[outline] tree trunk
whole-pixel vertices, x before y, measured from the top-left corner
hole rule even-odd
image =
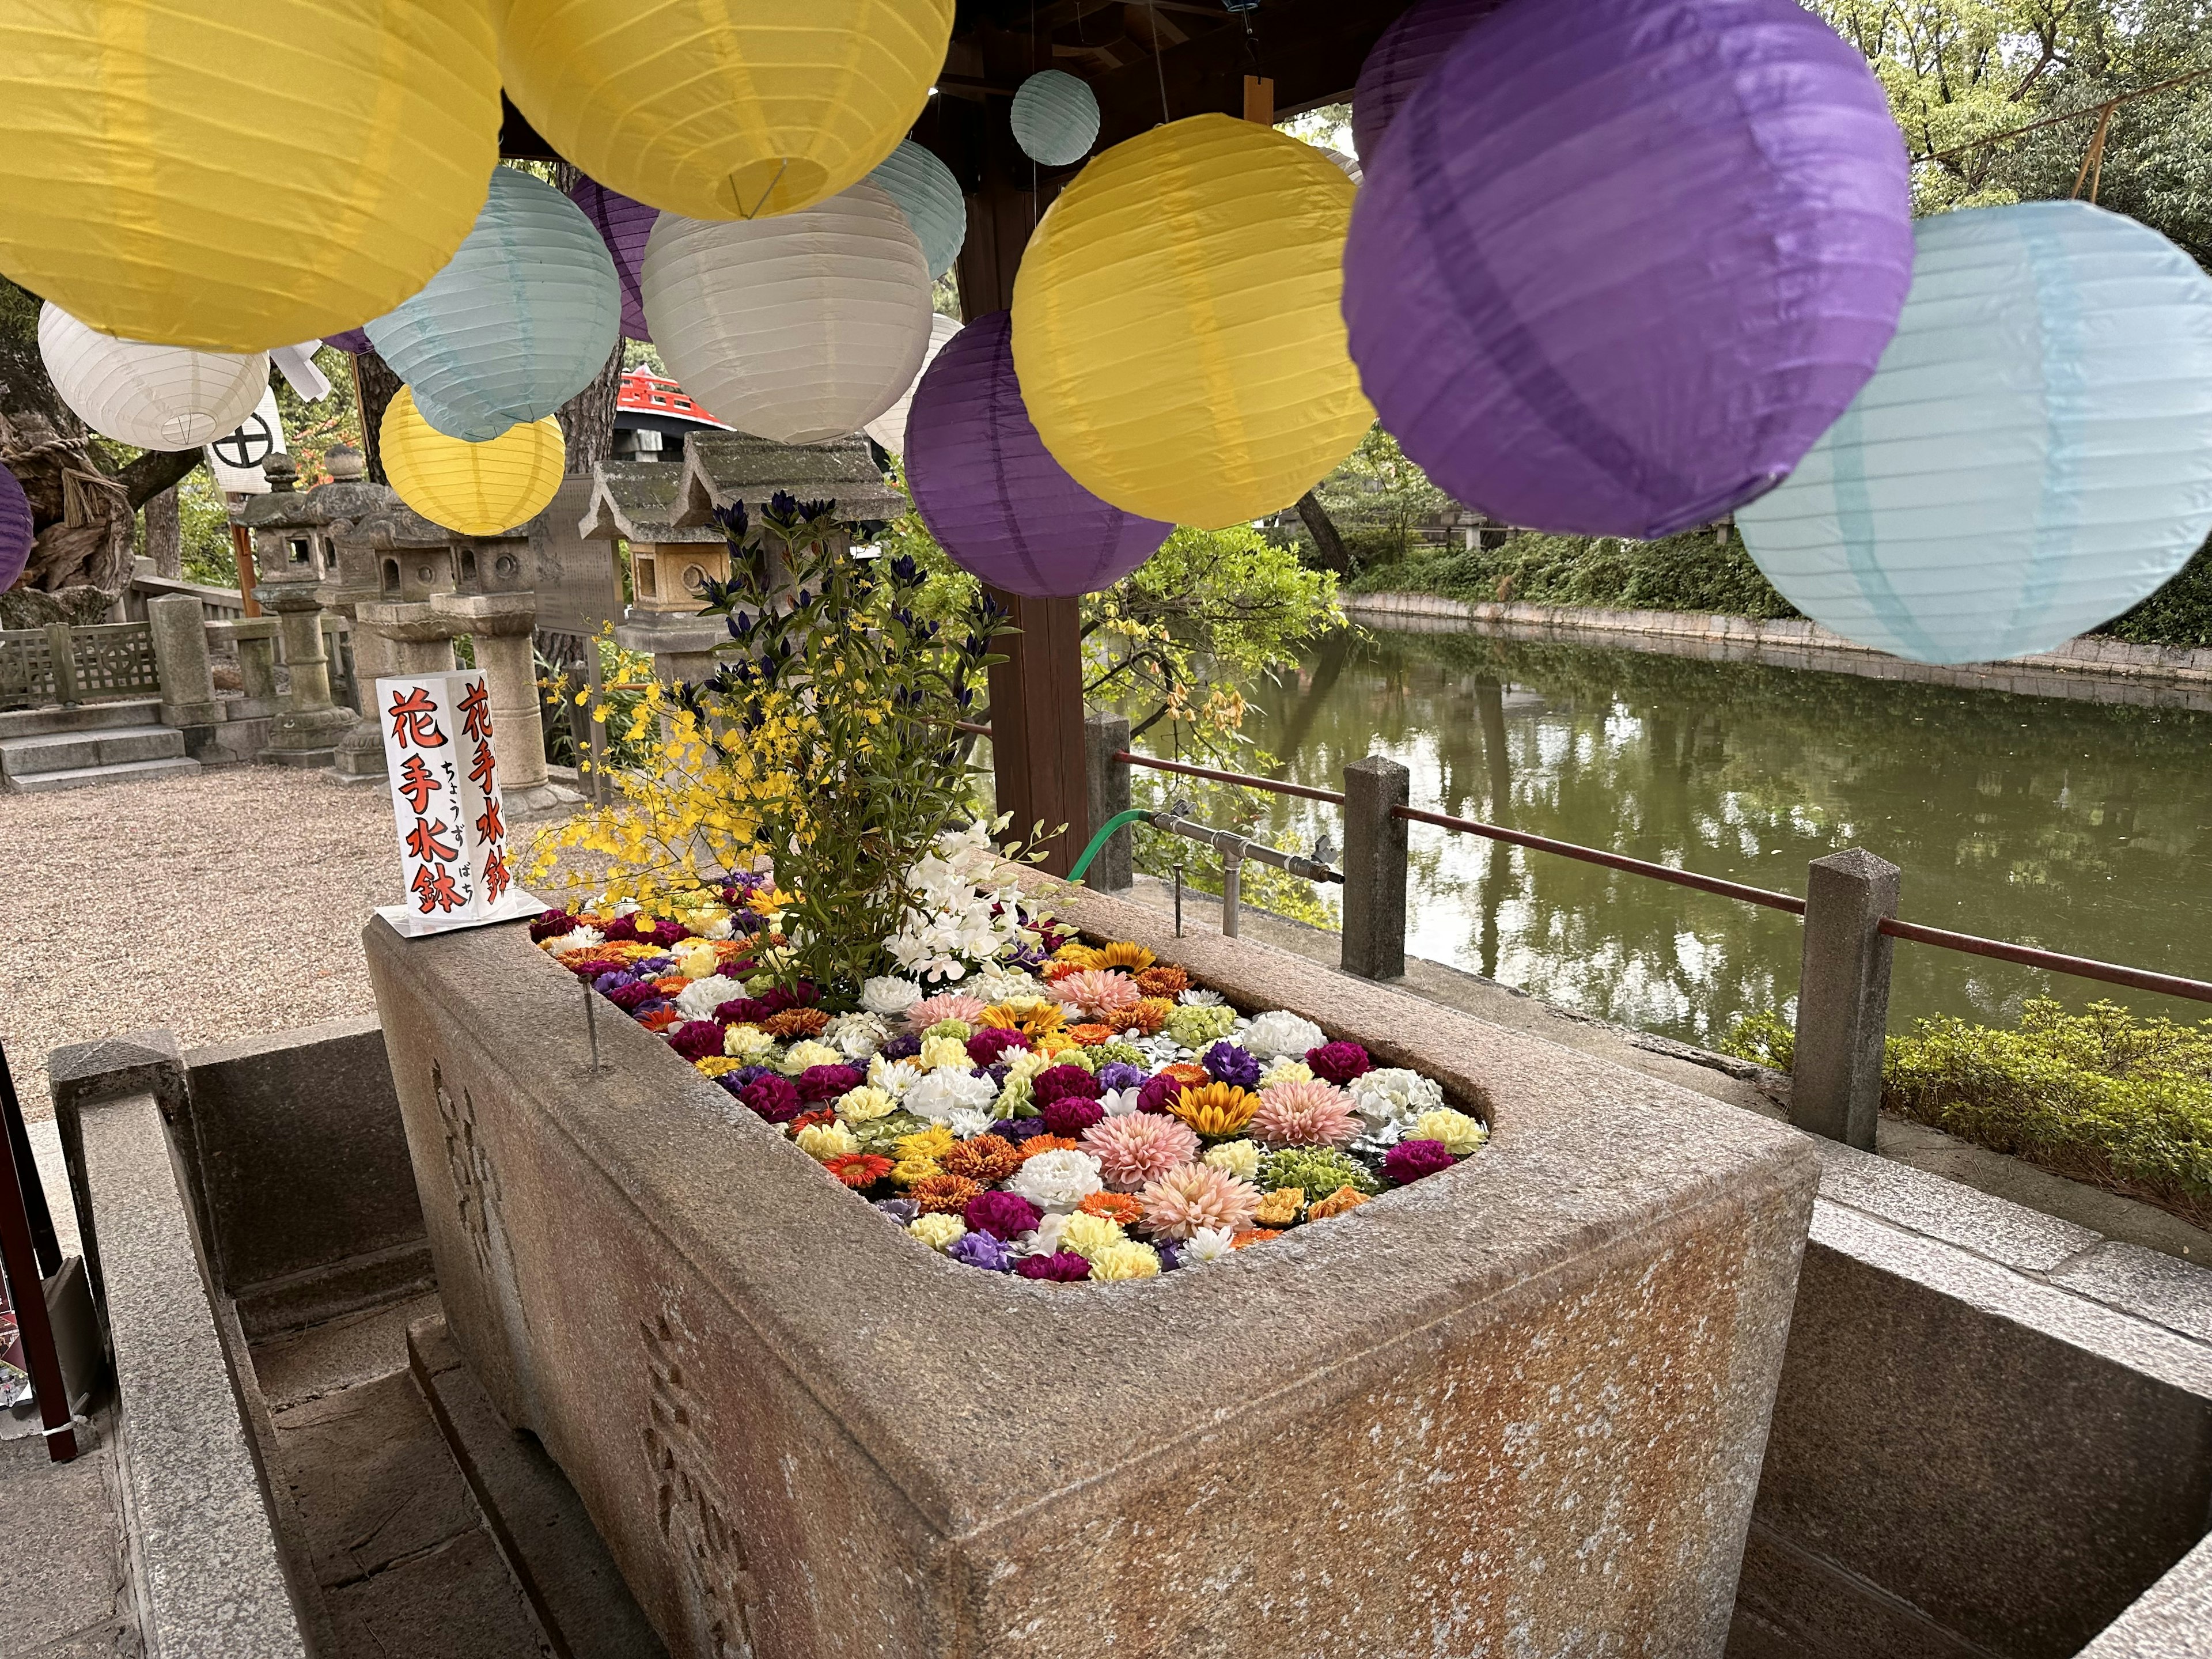
[[[174,485],[146,501],[142,509],[145,529],[144,547],[146,555],[153,561],[155,575],[170,580],[181,580],[181,530],[178,487]]]
[[[623,360],[623,344],[620,339],[595,380],[566,403],[557,412],[566,446],[565,471],[571,475],[588,474],[610,454]]]
[[[374,483],[389,483],[383,466],[379,440],[380,425],[384,414],[403,383],[380,355],[371,349],[355,358],[367,477]]]
[[[1351,560],[1334,524],[1313,492],[1309,490],[1297,503],[1297,513],[1316,543],[1316,562],[1321,568],[1345,576],[1351,574]]]

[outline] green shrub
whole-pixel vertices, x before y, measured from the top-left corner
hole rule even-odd
[[[1719,1052],[1781,1072],[1789,1073],[1794,1062],[1794,1027],[1771,1011],[1763,1011],[1737,1018],[1717,1046]]]
[[[2136,643],[2194,647],[2212,646],[2212,542],[2195,553],[2189,563],[2159,591],[2126,613],[2092,632]]]
[[[1734,534],[1724,545],[1706,528],[1649,543],[1513,532],[1500,546],[1427,554],[1417,551],[1403,561],[1367,568],[1348,587],[1353,592],[1414,592],[1471,601],[1517,600],[1529,603],[1779,617],[1799,614],[1761,575]]]

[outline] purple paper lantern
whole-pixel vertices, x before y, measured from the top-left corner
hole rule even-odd
[[[20,579],[27,565],[34,537],[33,514],[25,492],[13,471],[0,465],[0,592],[5,592]]]
[[[351,329],[324,337],[322,343],[356,357],[366,354],[374,349],[364,327]]]
[[[1371,162],[1393,118],[1400,108],[1473,25],[1496,11],[1506,0],[1419,0],[1384,30],[1362,65],[1352,97],[1352,124],[1356,149],[1363,166]]]
[[[1653,538],[1714,520],[1779,483],[1870,377],[1895,328],[1911,280],[1913,249],[1904,143],[1865,58],[1795,0],[1548,0],[1505,6],[1463,38],[1400,109],[1370,166],[1351,222],[1343,302],[1352,354],[1383,423],[1441,489],[1504,523],[1551,532]],[[1510,112],[1469,88],[1510,87]]]
[[[1105,589],[1144,562],[1160,545],[1173,526],[1124,512],[1085,490],[1048,452],[1028,415],[1019,388],[1011,348],[1011,315],[1004,311],[977,319],[952,337],[925,373],[915,393],[907,426],[906,479],[925,523],[954,562],[994,587],[1036,598],[1073,597]]]
[[[568,194],[599,232],[613,259],[622,295],[620,331],[624,338],[647,342],[650,336],[641,304],[640,275],[647,240],[659,215],[657,210],[580,175]]]

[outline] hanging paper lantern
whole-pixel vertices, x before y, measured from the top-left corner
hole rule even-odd
[[[956,319],[933,313],[930,325],[930,336],[921,372],[887,410],[870,422],[864,428],[868,436],[893,456],[903,455],[906,446],[906,434],[912,402],[923,374],[948,342],[963,328]]]
[[[1064,71],[1048,70],[1031,74],[1015,93],[1010,115],[1013,136],[1024,154],[1043,166],[1070,166],[1084,159],[1097,139],[1101,125],[1100,107],[1088,83]]]
[[[20,579],[27,568],[34,539],[33,514],[25,492],[13,471],[0,465],[0,592],[4,592]]]
[[[518,425],[489,441],[473,442],[447,436],[422,420],[409,388],[404,386],[388,405],[379,429],[379,453],[392,487],[405,504],[428,520],[467,535],[492,535],[523,525],[551,502],[562,483],[566,453],[559,423],[554,416]]]
[[[861,180],[888,155],[921,111],[948,45],[955,0],[533,0],[526,5],[507,0],[499,55],[507,94],[551,146],[596,180],[665,212],[708,220],[778,216],[817,204]]]
[[[364,328],[352,328],[325,337],[322,343],[348,355],[357,357],[374,349]]]
[[[1364,171],[1359,161],[1354,157],[1330,147],[1316,145],[1316,149],[1349,178],[1356,187],[1364,181]]]
[[[926,148],[907,138],[869,176],[869,181],[884,189],[899,206],[922,246],[933,282],[951,269],[965,240],[967,227],[965,201],[957,181],[941,160]]]
[[[770,219],[707,222],[664,213],[648,240],[641,289],[651,332],[666,368],[691,397],[738,429],[785,443],[814,442],[853,433],[886,410],[920,372],[930,337],[930,281],[920,244],[893,200],[878,187],[864,182],[818,205]]]
[[[1994,660],[2054,647],[2144,599],[2183,567],[2212,530],[2212,283],[2189,255],[2149,228],[2075,201],[1954,211],[1918,222],[1911,295],[1877,373],[1782,486],[1735,514],[1747,551],[1798,609],[1851,640],[1918,661],[1951,663]]]
[[[907,459],[907,482],[925,523],[954,562],[988,583],[1005,590],[1037,597],[1073,597],[1109,587],[1156,552],[1173,526],[1122,512],[1085,489],[1050,454],[1029,417],[1016,374],[1009,314],[997,312],[970,323],[938,356],[915,391]]]
[[[56,391],[70,409],[94,431],[118,441],[149,450],[179,451],[196,448],[233,431],[250,415],[269,386],[270,366],[266,354],[227,354],[118,339],[95,331],[50,301],[40,309],[37,336],[40,354]]]
[[[1352,95],[1352,120],[1355,148],[1359,156],[1370,161],[1377,155],[1382,137],[1399,109],[1468,30],[1500,8],[1505,0],[1419,0],[1387,27],[1362,64]]]
[[[1315,149],[1260,125],[1210,113],[1163,125],[1100,154],[1060,194],[1032,234],[1018,274],[1012,312],[1013,349],[1027,410],[1052,453],[1086,489],[1129,512],[1176,523],[1217,528],[1248,521],[1291,504],[1349,453],[1374,421],[1345,346],[1340,259],[1355,187]]]
[[[337,332],[392,308],[428,281],[469,231],[496,155],[501,111],[489,0],[268,0],[222,15],[173,0],[43,0],[0,8],[0,100],[9,137],[0,176],[0,270],[105,334],[243,354]]]
[[[1437,484],[1465,504],[1507,523],[1547,532],[1654,538],[1717,519],[1784,477],[1873,372],[1904,301],[1912,258],[1908,179],[1901,138],[1866,60],[1796,0],[1555,0],[1506,7],[1471,31],[1406,103],[1368,167],[1345,261],[1344,313],[1364,386],[1386,426]],[[1512,120],[1469,88],[1516,88]]]
[[[485,208],[453,259],[415,296],[366,327],[372,343],[397,374],[413,389],[417,410],[428,423],[449,435],[481,442],[515,424],[550,416],[600,374],[618,339],[621,295],[611,256],[588,217],[562,194],[527,173],[501,166],[494,169]]]
[[[625,339],[649,340],[637,283],[646,242],[658,215],[656,210],[580,175],[568,193],[599,234],[613,263],[621,289],[621,333]]]

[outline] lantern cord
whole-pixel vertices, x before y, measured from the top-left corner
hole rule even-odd
[[[1171,121],[1164,80],[1164,47],[1159,29],[1157,12],[1148,10],[1150,33],[1161,100],[1163,125]]]
[[[2010,139],[2095,112],[2101,112],[2108,118],[2111,111],[2134,100],[2187,85],[2212,75],[2212,68],[2206,68],[2178,76],[2122,94],[2100,104],[2094,104],[1978,138],[1917,158],[1922,163],[1944,161],[1982,147]]]

